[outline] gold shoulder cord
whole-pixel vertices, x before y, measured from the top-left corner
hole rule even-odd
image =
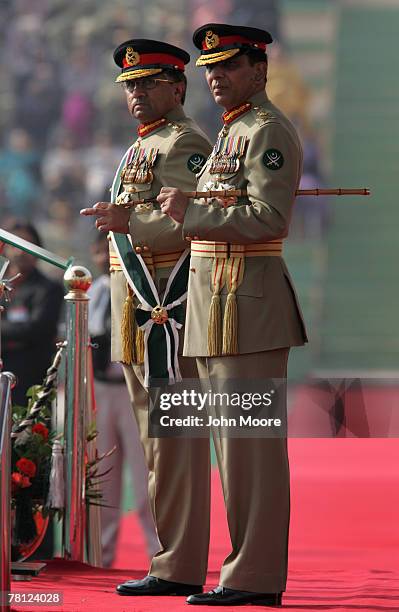
[[[256,106],[251,110],[255,111],[256,117],[256,122],[261,126],[267,123],[267,121],[273,118],[274,117],[272,113],[259,106]]]
[[[172,129],[178,133],[182,131],[184,128],[185,127],[181,124],[171,121],[169,121],[167,125],[172,128]]]

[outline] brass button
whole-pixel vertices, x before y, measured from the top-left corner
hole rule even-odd
[[[149,247],[145,245],[144,247],[143,245],[143,251],[148,252],[150,250]]]
[[[142,252],[142,248],[140,246],[136,246],[135,248],[135,252],[139,254]]]

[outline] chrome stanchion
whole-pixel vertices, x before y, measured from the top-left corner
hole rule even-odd
[[[10,512],[11,504],[11,489],[10,485],[11,481],[10,475],[11,471],[11,443],[10,439],[11,429],[11,390],[15,383],[15,379],[14,375],[8,372],[0,373],[0,527],[0,610],[9,611],[8,596],[10,589],[11,539],[11,516]]]
[[[72,266],[73,258],[65,259],[53,253],[0,228],[0,241],[21,249],[53,265],[66,270],[64,279],[68,294],[64,297],[67,303],[66,314],[66,335],[67,353],[66,358],[64,450],[65,474],[65,508],[63,530],[63,549],[65,558],[84,561],[86,518],[85,483],[86,419],[88,409],[88,302],[87,289],[91,286],[92,278],[90,272],[82,266]],[[88,524],[87,540],[88,560],[97,566],[101,564],[99,511],[95,509]],[[2,283],[3,289],[10,290],[9,281]],[[7,471],[2,461],[2,472],[6,475]],[[0,268],[0,280],[6,266]]]
[[[68,292],[65,298],[67,304],[66,313],[66,339],[67,343],[66,356],[65,409],[65,418],[64,435],[65,441],[64,452],[65,506],[63,532],[63,549],[65,558],[82,562],[84,561],[84,549],[86,522],[85,480],[86,417],[87,412],[88,386],[87,370],[88,362],[88,298],[86,291],[91,286],[92,278],[89,270],[81,266],[72,266],[65,271],[64,280]]]
[[[11,389],[15,386],[16,378],[12,373],[2,372],[3,366],[1,355],[1,339],[0,342],[0,610],[10,611],[8,595],[10,591],[11,547],[11,442]],[[9,261],[2,258],[0,274],[0,298],[11,289],[3,279],[4,273],[8,266]],[[1,314],[4,308],[0,305],[0,332],[1,330]]]
[[[87,508],[86,543],[87,560],[90,565],[98,567],[102,567],[101,523],[101,511],[97,500],[96,504],[89,504]],[[88,370],[89,388],[86,417],[89,424],[96,420],[95,419],[94,375],[90,349],[89,347],[88,364]],[[96,455],[97,439],[95,438],[87,444],[87,453],[88,461],[91,462],[95,459]],[[95,485],[96,492],[101,493],[101,486],[98,484]]]

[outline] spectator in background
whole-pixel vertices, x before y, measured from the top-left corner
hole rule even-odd
[[[63,299],[63,290],[61,285],[47,278],[37,267],[37,260],[34,256],[14,247],[7,245],[3,254],[10,262],[8,277],[20,273],[20,278],[15,281],[10,304],[8,303],[2,316],[1,330],[2,344],[2,357],[5,369],[14,373],[17,377],[17,384],[13,392],[13,404],[27,405],[26,392],[33,385],[42,383],[56,348],[57,327]],[[41,247],[42,241],[35,227],[22,220],[15,220],[7,229],[14,234]]]
[[[96,58],[91,56],[90,50],[85,44],[73,49],[68,63],[64,68],[62,75],[63,77],[62,82],[64,90],[64,99],[62,107],[62,123],[64,130],[70,133],[73,137],[76,144],[82,147],[89,145],[92,137],[95,114],[95,109],[92,102],[93,93],[96,89],[98,79],[96,67]]]
[[[93,146],[88,148],[85,156],[86,178],[86,192],[88,201],[106,201],[109,197],[109,188],[112,183],[114,174],[113,170],[118,164],[123,152],[120,148],[113,146],[109,132],[100,131],[94,136]]]
[[[115,447],[113,454],[101,462],[102,471],[113,468],[102,485],[103,501],[108,507],[101,507],[101,514],[103,565],[107,567],[111,566],[114,559],[120,522],[122,478],[124,461],[128,464],[134,490],[137,513],[145,538],[150,559],[160,548],[148,501],[148,473],[139,437],[136,421],[132,417],[132,409],[123,374],[121,364],[111,362],[111,319],[108,239],[100,233],[91,247],[92,260],[101,274],[94,282],[90,289],[89,330],[93,342],[99,345],[93,352],[93,364],[95,383],[97,443],[98,453],[103,454]]]
[[[45,148],[51,131],[55,125],[59,115],[60,98],[60,94],[57,76],[57,68],[51,63],[47,61],[39,61],[33,68],[33,73],[24,79],[20,80],[16,80],[15,85],[16,98],[14,108],[14,124],[19,126],[27,131],[31,137],[36,147],[42,152]]]
[[[72,134],[68,131],[60,130],[57,134],[52,148],[48,149],[43,159],[42,170],[45,189],[47,194],[56,195],[63,198],[67,198],[73,208],[78,208],[85,199],[85,169],[83,163],[84,156],[82,150],[78,148]]]
[[[40,182],[39,157],[37,152],[32,144],[31,138],[25,130],[19,128],[15,128],[10,131],[8,142],[8,146],[0,154],[0,182],[5,202],[5,207],[6,211],[14,216],[19,216],[27,218],[32,218],[34,214],[34,209],[40,194]]]
[[[82,250],[82,244],[79,243],[85,240],[85,239],[78,230],[76,220],[73,208],[68,198],[61,195],[57,192],[49,194],[48,205],[48,217],[41,222],[41,228],[46,237],[47,248],[50,250],[67,259],[72,256],[80,261],[82,260],[81,254],[78,247]],[[58,270],[54,269],[54,274],[59,274]]]

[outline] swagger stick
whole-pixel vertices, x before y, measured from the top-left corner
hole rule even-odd
[[[296,192],[296,196],[316,196],[331,195],[340,196],[355,195],[366,196],[370,195],[370,190],[366,188],[354,189],[335,188],[327,189],[315,188],[313,189],[298,189]],[[224,198],[245,196],[248,195],[246,189],[233,189],[229,190],[199,191],[182,192],[187,198],[202,198],[206,199],[211,198]],[[157,196],[152,196],[154,197],[139,199],[131,202],[120,204],[121,207],[127,209],[134,208],[136,205],[154,202]]]
[[[323,189],[316,188],[312,189],[298,189],[296,192],[296,196],[307,195],[315,196],[328,195],[339,195],[337,196],[346,195],[370,195],[370,190],[364,188],[362,189],[345,189],[341,188],[331,189]],[[190,198],[195,198],[224,197],[244,196],[248,195],[246,189],[238,189],[236,190],[223,190],[204,192],[192,191],[194,192],[184,192],[184,195]]]
[[[366,188],[356,189],[352,189],[334,188],[326,189],[315,188],[311,189],[300,189],[295,192],[297,196],[307,195],[311,196],[330,195],[342,196],[347,195],[357,195],[366,196],[370,195],[370,190]]]

